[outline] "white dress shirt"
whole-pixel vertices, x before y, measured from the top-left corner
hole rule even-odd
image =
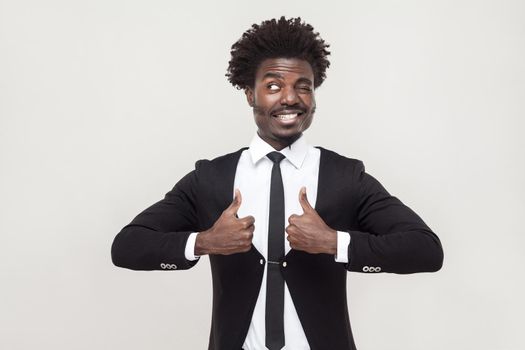
[[[251,215],[255,218],[254,229],[252,244],[267,260],[269,207],[271,175],[273,162],[265,156],[276,150],[256,134],[253,138],[249,148],[242,152],[237,166],[234,183],[234,189],[239,189],[242,196],[242,202],[238,212],[239,218]],[[279,151],[286,157],[280,164],[284,190],[285,208],[285,222],[282,227],[288,226],[288,218],[293,214],[302,215],[303,211],[299,201],[299,194],[301,187],[306,186],[308,200],[314,208],[316,203],[320,156],[320,150],[312,146],[308,145],[303,135],[291,145]],[[309,346],[286,283],[285,282],[284,305],[284,322],[285,344],[283,350],[310,350]],[[244,350],[256,350],[265,349],[265,319],[266,279],[267,271],[265,268],[261,286],[246,339],[243,345]],[[348,263],[348,246],[350,242],[350,233],[337,231],[337,254],[334,261]],[[194,255],[195,240],[197,233],[191,233],[186,246],[185,255],[188,260],[195,260],[199,258]],[[285,254],[291,250],[285,231],[283,237],[285,248]]]

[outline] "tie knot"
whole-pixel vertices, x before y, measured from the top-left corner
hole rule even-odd
[[[276,164],[279,164],[285,157],[284,155],[278,152],[271,152],[267,154],[267,156],[270,160]]]

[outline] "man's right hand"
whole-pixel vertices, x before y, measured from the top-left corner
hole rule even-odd
[[[216,254],[227,255],[249,251],[251,247],[254,229],[254,222],[255,220],[253,216],[247,216],[243,218],[238,218],[237,213],[242,201],[241,192],[236,188],[233,201],[223,212],[211,228],[198,234],[196,238],[195,249],[195,255],[199,256],[207,254]]]

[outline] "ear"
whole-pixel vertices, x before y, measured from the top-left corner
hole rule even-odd
[[[252,89],[248,87],[248,88],[245,89],[245,92],[247,99],[248,104],[252,107],[254,106],[254,94]]]

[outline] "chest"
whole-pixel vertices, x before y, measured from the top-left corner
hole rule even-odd
[[[238,163],[236,170],[233,189],[239,189],[242,196],[242,203],[237,215],[242,218],[249,215],[255,217],[255,228],[253,240],[253,246],[265,257],[267,256],[269,209],[271,182],[271,176],[273,164],[269,159],[262,159],[254,164],[249,156],[242,155]],[[285,158],[280,164],[280,170],[283,184],[285,204],[285,219],[282,224],[285,253],[289,252],[290,248],[284,229],[288,224],[288,219],[292,214],[302,215],[303,211],[299,202],[299,192],[302,187],[306,187],[308,198],[311,204],[315,205],[317,199],[319,170],[319,150],[313,150],[298,168]]]
[[[351,174],[351,163],[346,166],[344,162],[337,161],[326,152],[320,151],[318,161],[305,166],[303,171],[296,171],[291,164],[285,165],[281,168],[285,193],[285,218],[292,214],[301,214],[302,210],[298,201],[299,190],[302,186],[306,187],[309,200],[323,220],[333,229],[345,231],[354,229],[358,229],[356,214],[358,195]],[[266,225],[268,214],[272,163],[268,163],[259,168],[244,167],[242,162],[246,161],[240,151],[237,157],[228,157],[227,160],[213,166],[202,167],[199,176],[199,183],[196,195],[197,214],[199,221],[199,230],[208,230],[232,201],[235,188],[239,188],[242,195],[242,204],[238,212],[239,216],[253,215],[256,219],[255,226]]]

